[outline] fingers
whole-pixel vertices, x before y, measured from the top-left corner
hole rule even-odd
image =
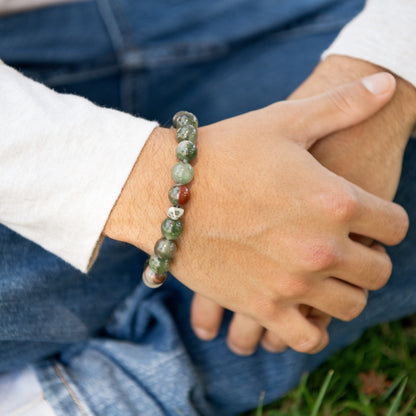
[[[351,232],[374,239],[387,245],[395,245],[399,243],[405,238],[409,225],[409,218],[404,208],[397,204],[384,200],[361,189],[356,187],[357,198],[361,204],[357,204],[358,211],[354,216],[351,226]]]
[[[311,293],[308,300],[308,304],[335,318],[345,321],[350,321],[360,315],[367,303],[368,294],[367,290],[349,284],[335,278],[329,277],[316,287],[314,293]]]
[[[227,339],[227,344],[230,350],[236,354],[239,355],[245,356],[253,354],[257,348],[264,330],[263,327],[251,318],[245,316],[238,313],[235,313],[230,324]]]
[[[263,327],[252,319],[238,313],[234,314],[229,330],[227,338],[227,344],[231,351],[238,355],[245,356],[253,354],[257,348],[260,341],[263,348],[268,351],[274,353],[283,352],[289,346],[300,352],[311,353],[316,353],[322,350],[327,344],[329,340],[328,334],[326,329],[329,324],[331,317],[320,311],[309,308],[307,308],[310,313],[305,317],[301,310],[294,308],[285,311],[285,318],[279,317],[275,320],[273,330],[264,331]]]
[[[322,319],[310,319],[305,317],[296,306],[288,309],[282,310],[281,315],[267,325],[268,330],[278,335],[281,339],[283,341],[281,345],[284,343],[296,351],[304,353],[314,353],[320,351],[328,344],[329,338],[326,328],[325,323]]]
[[[315,325],[320,328],[323,334],[329,325],[331,321],[331,316],[315,308],[305,305],[299,305],[299,310],[303,316],[304,316]],[[287,345],[279,334],[274,333],[270,331],[265,331],[261,341],[261,346],[267,351],[273,353],[281,353],[287,349]],[[327,333],[323,338],[322,343],[318,347],[308,352],[312,353],[316,353],[323,349],[327,343]]]
[[[327,329],[331,320],[331,316],[324,313],[313,308],[314,313],[307,319],[313,324],[318,327],[322,334],[322,338],[319,344],[315,348],[307,352],[310,354],[315,354],[321,351],[328,345],[329,341],[329,335]]]
[[[310,312],[306,315],[305,316],[309,319],[316,323],[320,321],[319,326],[326,328],[328,327],[332,319],[332,317],[324,312],[319,310],[318,309],[309,307]],[[305,305],[300,305],[303,306]]]
[[[273,334],[268,330],[262,342],[263,347],[270,352],[279,352],[284,350],[288,345],[300,352],[316,353],[326,346],[328,342],[328,335],[326,329],[331,318],[319,311],[307,307],[303,310],[294,308],[284,311],[288,318],[278,320]],[[265,329],[253,319],[240,314],[235,313],[229,327],[227,338],[227,344],[231,351],[238,355],[245,356],[253,354],[261,340]],[[195,333],[201,340],[211,340],[217,335],[221,324],[223,313],[223,308],[214,302],[196,293],[191,304],[191,323]],[[282,334],[282,338],[276,334]]]
[[[383,247],[377,243],[373,243],[370,247],[365,246],[352,240],[347,246],[345,257],[331,272],[334,276],[353,285],[370,290],[378,290],[386,284],[392,272],[392,263],[390,258]]]
[[[265,331],[263,338],[261,340],[261,345],[263,349],[269,352],[274,353],[279,353],[283,352],[287,349],[287,345],[280,336],[279,334],[273,333],[270,331]]]
[[[280,336],[280,332],[264,331],[264,328],[252,319],[243,315],[235,313],[231,322],[227,338],[227,344],[231,351],[238,355],[245,356],[253,354],[261,340],[261,345],[267,352],[276,353],[282,352],[287,349],[288,345],[284,339],[287,335]],[[323,312],[305,305],[300,305],[298,311],[303,316],[320,330],[322,334],[321,338],[317,345],[305,352],[312,353],[317,353],[327,345],[328,341],[328,336],[326,329],[331,321],[331,317]]]
[[[199,294],[195,294],[192,301],[191,308],[191,325],[195,333],[200,339],[208,341],[214,339],[218,334],[222,321],[224,309],[215,302]]]
[[[291,137],[299,142],[307,149],[317,140],[331,133],[356,124],[370,117],[389,101],[394,92],[396,83],[394,77],[387,73],[379,73],[332,89],[323,94],[306,99],[291,101],[293,108],[292,114],[293,120],[288,121]]]
[[[266,330],[263,335],[261,341],[261,345],[263,349],[271,353],[279,353],[283,352],[288,348],[287,344],[283,340],[281,336],[277,333]],[[305,305],[299,305],[299,310],[303,316],[307,317],[308,315],[312,313],[312,307]]]

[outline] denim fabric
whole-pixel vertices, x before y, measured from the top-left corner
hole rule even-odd
[[[131,246],[106,240],[96,263],[88,276],[81,274],[56,257],[0,225],[0,372],[33,362],[47,399],[59,415],[233,415],[256,406],[261,392],[266,391],[266,402],[276,399],[297,384],[302,373],[313,369],[338,349],[358,338],[364,329],[380,322],[399,318],[416,311],[416,255],[416,232],[412,226],[405,242],[389,251],[394,263],[393,275],[386,288],[370,294],[368,306],[360,317],[349,323],[334,321],[330,327],[331,342],[323,352],[312,357],[289,350],[282,354],[270,354],[260,349],[251,357],[236,357],[225,346],[228,313],[218,339],[203,343],[193,335],[189,322],[189,310],[192,293],[172,277],[159,290],[150,290],[139,282],[145,255]],[[196,113],[203,125],[283,99],[312,71],[320,55],[340,30],[363,6],[363,0],[193,0],[157,0],[150,2],[119,0],[98,0],[85,3],[69,4],[6,17],[0,20],[0,57],[26,74],[58,90],[83,95],[101,105],[117,108],[166,123],[178,109],[188,109]],[[406,207],[413,225],[416,215],[416,146],[414,142],[408,145],[397,201]]]

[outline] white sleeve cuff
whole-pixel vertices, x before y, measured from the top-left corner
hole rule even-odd
[[[411,83],[416,87],[416,49],[415,45],[416,35],[416,0],[367,0],[364,10],[344,28],[329,48],[323,53],[322,58],[335,54],[348,56],[368,61],[385,68]]]
[[[86,273],[94,261],[101,242],[101,233],[109,215],[149,135],[158,124],[114,110],[101,108],[81,97],[57,93],[40,84],[29,79],[0,62],[0,136],[1,140],[0,165],[0,222]]]

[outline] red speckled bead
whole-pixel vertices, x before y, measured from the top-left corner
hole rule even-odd
[[[169,198],[173,205],[182,205],[186,204],[189,200],[190,196],[190,192],[188,187],[185,185],[175,185],[170,189],[169,194]]]

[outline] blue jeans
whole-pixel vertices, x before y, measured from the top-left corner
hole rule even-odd
[[[266,391],[266,402],[275,400],[297,384],[303,371],[312,370],[337,350],[355,340],[367,328],[380,322],[400,318],[416,311],[416,232],[412,226],[403,244],[389,250],[394,266],[393,275],[386,287],[370,294],[368,306],[360,317],[349,323],[334,320],[330,327],[330,344],[322,353],[310,356],[289,350],[281,354],[271,354],[260,349],[251,357],[237,357],[226,348],[227,315],[219,336],[211,342],[202,342],[195,337],[190,327],[189,312],[192,293],[172,277],[159,290],[150,290],[140,283],[141,269],[146,255],[130,245],[106,240],[96,263],[87,277],[47,251],[0,225],[0,371],[7,371],[32,362],[47,399],[59,416],[68,415],[234,415],[256,406],[261,391]],[[283,99],[310,73],[319,60],[320,53],[329,45],[338,32],[363,6],[363,0],[252,0],[195,0],[191,2],[160,0],[145,2],[122,0],[99,0],[41,9],[0,19],[0,57],[26,74],[58,90],[83,95],[101,105],[117,108],[166,123],[177,110],[188,109],[196,113],[203,125]],[[416,217],[416,146],[414,142],[408,145],[397,201],[407,209],[413,225]]]

